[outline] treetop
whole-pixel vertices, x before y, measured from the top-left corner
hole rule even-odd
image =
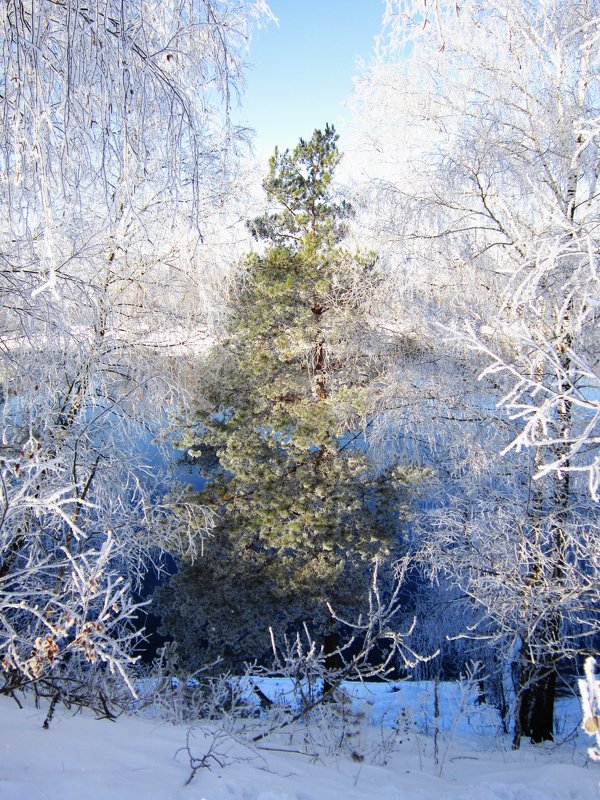
[[[345,201],[337,201],[331,185],[334,172],[341,159],[341,154],[337,145],[339,137],[332,125],[326,124],[324,131],[315,129],[310,140],[300,139],[293,151],[286,149],[283,153],[276,148],[269,162],[269,171],[263,182],[263,187],[269,199],[278,206],[279,210],[273,213],[268,212],[250,222],[249,227],[256,239],[264,239],[296,249],[316,249],[333,245],[345,236],[345,226],[340,222],[351,214],[351,206]]]

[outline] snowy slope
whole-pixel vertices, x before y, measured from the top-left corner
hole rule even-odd
[[[196,725],[193,729],[147,718],[121,716],[116,722],[94,719],[88,714],[58,709],[49,730],[41,728],[47,710],[26,705],[21,711],[11,699],[0,698],[0,799],[5,800],[265,800],[493,800],[588,800],[598,796],[600,765],[586,763],[586,738],[568,730],[578,710],[573,700],[563,723],[566,741],[555,746],[525,746],[513,753],[508,739],[492,731],[489,710],[476,719],[473,708],[457,707],[452,718],[450,697],[444,694],[446,731],[439,733],[437,765],[434,759],[433,720],[427,718],[423,685],[405,684],[393,694],[384,686],[364,697],[335,721],[336,710],[326,710],[320,721],[285,730],[251,746],[230,735],[214,722]],[[191,755],[201,760],[213,746],[215,755],[207,757],[209,768],[199,768],[189,785]],[[261,721],[249,720],[237,724],[245,729],[246,739],[260,730]],[[395,729],[380,721],[385,711],[387,720],[396,716]]]

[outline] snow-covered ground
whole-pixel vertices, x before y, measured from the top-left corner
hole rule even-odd
[[[277,800],[491,800],[588,800],[599,797],[600,765],[586,761],[586,748],[591,742],[577,730],[579,710],[576,698],[558,703],[559,735],[556,745],[533,746],[525,743],[519,751],[511,751],[510,738],[500,734],[496,712],[476,703],[457,685],[441,684],[439,695],[440,713],[437,738],[431,683],[403,683],[394,690],[383,683],[366,688],[349,684],[347,688],[354,701],[325,707],[310,719],[250,745],[247,741],[265,728],[265,721],[257,719],[177,725],[149,716],[121,716],[117,721],[95,720],[90,713],[58,709],[48,731],[41,728],[48,708],[35,709],[29,701],[21,711],[11,699],[0,697],[0,799],[5,800]],[[278,683],[261,681],[261,686],[274,697]],[[190,755],[198,768],[192,781]]]

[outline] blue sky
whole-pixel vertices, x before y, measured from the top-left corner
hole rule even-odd
[[[247,73],[247,91],[242,99],[242,106],[236,114],[237,119],[255,129],[255,149],[258,157],[267,157],[277,144],[281,149],[294,146],[300,137],[308,138],[316,126],[321,128],[328,122],[335,124],[343,139],[344,119],[349,116],[343,105],[353,87],[352,79],[357,73],[357,57],[368,59],[375,37],[380,31],[384,7],[384,0],[269,0],[269,4],[279,22],[255,33],[248,58],[251,67]]]

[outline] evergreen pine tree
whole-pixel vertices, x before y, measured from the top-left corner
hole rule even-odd
[[[229,338],[208,356],[203,397],[195,425],[187,431],[183,444],[195,456],[211,448],[219,465],[211,469],[198,501],[216,510],[218,521],[204,559],[184,566],[158,597],[165,628],[176,639],[189,666],[197,666],[200,659],[220,657],[232,668],[251,658],[262,658],[269,649],[269,625],[280,633],[298,629],[305,621],[315,634],[332,633],[326,602],[346,613],[355,611],[364,598],[372,560],[389,558],[398,548],[398,524],[412,477],[409,470],[397,469],[377,473],[368,462],[362,431],[371,411],[369,387],[377,373],[378,350],[363,300],[377,284],[376,258],[351,252],[340,245],[350,206],[335,201],[331,180],[340,158],[335,130],[328,126],[289,152],[274,152],[264,187],[277,210],[249,223],[256,237],[268,241],[265,252],[248,256],[232,311]]]

